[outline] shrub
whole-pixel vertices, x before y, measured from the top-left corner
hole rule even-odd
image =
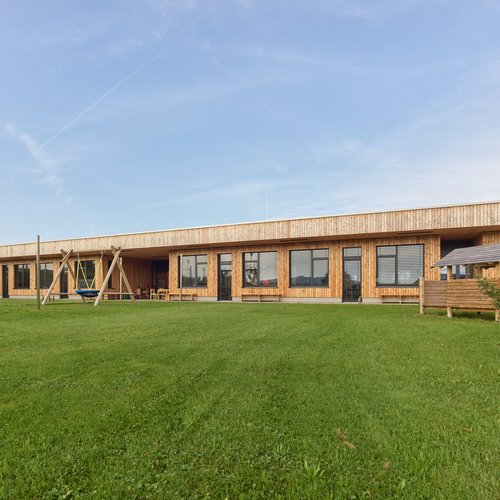
[[[491,298],[493,306],[496,310],[500,309],[500,287],[494,282],[488,278],[480,277],[478,280],[478,286],[482,292],[486,295]]]

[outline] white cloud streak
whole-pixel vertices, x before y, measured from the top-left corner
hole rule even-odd
[[[103,93],[88,106],[70,120],[60,129],[52,135],[37,148],[31,151],[30,155],[21,166],[24,167],[34,158],[40,158],[46,147],[62,134],[68,130],[100,104],[100,103],[117,90],[124,84],[157,60],[161,57],[161,53],[159,53],[120,80],[108,90]]]
[[[61,179],[58,172],[58,168],[61,162],[55,159],[41,148],[41,145],[30,135],[26,133],[18,131],[12,123],[6,121],[5,125],[5,129],[9,135],[25,146],[29,153],[31,158],[35,159],[40,168],[33,170],[38,174],[39,174],[43,183],[48,186],[54,187],[61,184]]]

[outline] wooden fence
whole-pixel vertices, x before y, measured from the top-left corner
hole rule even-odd
[[[499,311],[494,308],[491,298],[485,295],[479,288],[477,279],[465,279],[446,281],[441,281],[425,280],[421,279],[420,288],[420,308],[422,315],[426,307],[439,308],[447,308],[448,312],[448,316],[452,316],[452,309],[462,309],[482,311],[495,311],[496,315],[494,319],[499,320]],[[492,279],[500,287],[500,279]]]

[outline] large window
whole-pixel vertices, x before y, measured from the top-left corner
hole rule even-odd
[[[40,266],[40,288],[44,289],[48,289],[52,283],[53,279],[53,263],[49,262],[51,263],[41,263]]]
[[[290,252],[290,287],[328,286],[328,249],[319,249],[317,250],[299,250]]]
[[[202,255],[190,256],[182,256],[182,273],[181,277],[182,281],[182,287],[206,287],[207,285],[208,266],[207,261],[207,254]]]
[[[14,288],[19,289],[30,289],[30,264],[19,264],[14,266]]]
[[[77,261],[75,264],[75,275],[77,278],[77,282],[76,286],[80,289],[90,288],[94,285],[93,283],[95,275],[95,260],[88,260],[86,261],[81,261],[79,266]]]
[[[377,247],[377,286],[417,286],[419,279],[423,276],[424,260],[424,244],[417,244],[415,245],[403,245],[381,246]]]
[[[252,252],[252,253],[243,253],[243,271],[244,276],[243,285],[245,287],[277,287],[277,252]]]

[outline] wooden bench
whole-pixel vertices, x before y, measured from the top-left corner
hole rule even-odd
[[[396,303],[400,304],[407,303],[418,303],[420,296],[414,294],[410,295],[400,294],[384,294],[380,296],[382,303]]]
[[[55,296],[59,296],[60,300],[63,297],[69,299],[71,295],[72,300],[73,299],[78,299],[79,297],[77,294],[68,292],[51,292],[51,294],[49,298],[49,302],[52,301],[56,301]],[[42,301],[46,294],[46,290],[45,289],[45,294],[43,289],[42,288],[41,293],[42,291],[41,295]]]
[[[105,291],[103,295],[103,299],[106,300],[115,300],[113,299],[120,300],[120,298],[122,298],[126,300],[130,299],[133,294],[130,294],[128,291],[124,292],[125,291],[119,292],[115,292]]]
[[[241,298],[242,302],[281,302],[281,294],[271,294],[249,293],[242,293]]]
[[[168,300],[171,301],[175,301],[175,300],[179,301],[183,301],[187,298],[190,301],[194,301],[196,296],[196,293],[188,293],[182,292],[182,298],[180,293],[173,293],[169,292],[168,296]]]

